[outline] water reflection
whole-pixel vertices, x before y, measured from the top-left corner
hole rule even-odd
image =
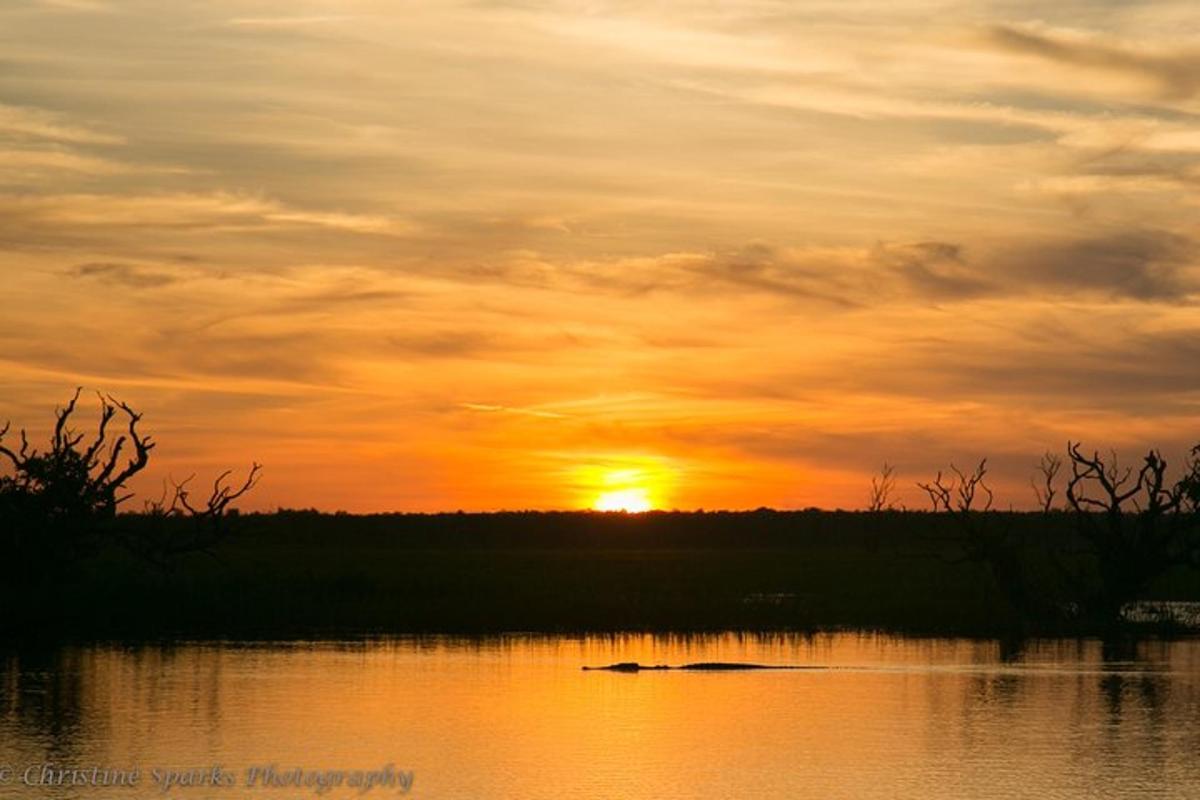
[[[21,656],[9,655],[0,660],[0,706],[3,710],[3,739],[5,745],[15,744],[20,748],[11,754],[2,750],[5,764],[22,764],[35,754],[37,761],[48,760],[71,763],[79,756],[81,740],[101,732],[85,730],[82,718],[84,706],[84,673],[79,664],[79,653],[72,651],[36,651]]]
[[[415,772],[413,796],[557,798],[840,797],[1194,797],[1200,794],[1200,642],[997,642],[909,639],[854,635],[621,636],[460,639],[432,637],[348,644],[208,645],[73,648],[0,657],[0,765],[183,769],[221,766],[240,772],[256,765],[369,771],[389,764]],[[585,674],[578,667],[616,661],[659,663],[730,661],[828,666],[819,672]],[[161,797],[148,778],[135,789],[16,786],[16,798]],[[169,794],[184,799],[245,798],[245,792],[182,787]],[[254,790],[250,797],[317,797],[315,790]],[[321,796],[359,796],[345,788]],[[396,796],[396,789],[379,789],[372,796]]]

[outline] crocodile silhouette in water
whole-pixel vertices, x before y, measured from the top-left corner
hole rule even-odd
[[[734,662],[698,662],[674,666],[670,665],[643,665],[637,662],[621,662],[603,666],[582,666],[583,671],[602,671],[636,673],[642,671],[664,671],[668,670],[683,671],[732,671],[755,670],[825,670],[829,667],[798,665],[768,665],[752,663]]]

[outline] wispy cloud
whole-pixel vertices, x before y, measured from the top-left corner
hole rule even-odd
[[[0,153],[0,176],[9,175],[23,175],[56,171],[63,171],[95,176],[112,175],[128,171],[128,166],[111,160],[58,149],[27,149],[1,148]]]
[[[992,27],[988,36],[998,47],[1051,62],[1097,72],[1130,76],[1141,79],[1156,87],[1160,94],[1167,99],[1189,99],[1200,90],[1200,49],[1180,50],[1164,52],[1160,46],[1133,46],[1104,36],[1073,31],[1061,31],[1006,25]]]
[[[227,24],[236,27],[263,28],[292,28],[324,25],[355,20],[357,17],[344,15],[307,15],[303,16],[247,17],[238,17],[229,19]]]
[[[1034,286],[1045,292],[1056,289],[1062,291],[1099,292],[1106,296],[1148,301],[1178,302],[1200,292],[1200,272],[1195,268],[1200,250],[1195,241],[1169,232],[1146,229],[1110,232],[1091,238],[1027,246],[1001,260],[1008,279],[1017,285]]]
[[[133,288],[154,288],[168,285],[181,280],[179,276],[162,271],[131,264],[111,262],[90,262],[73,266],[67,273],[78,278],[89,278]]]
[[[39,108],[11,105],[0,103],[0,134],[5,136],[88,144],[114,145],[124,143],[124,138],[118,135],[100,131],[70,121],[65,115]]]
[[[55,9],[80,12],[108,12],[114,9],[113,3],[102,0],[36,0],[40,5]]]
[[[566,415],[534,408],[528,408],[512,407],[494,404],[480,403],[459,403],[460,407],[472,411],[492,414],[493,413],[512,414],[550,419],[563,419]]]
[[[33,224],[107,228],[196,228],[253,230],[271,228],[310,227],[366,234],[402,236],[416,228],[407,221],[374,215],[296,208],[258,195],[217,191],[213,192],[145,195],[106,194],[34,195],[0,195],[0,208],[8,215]]]

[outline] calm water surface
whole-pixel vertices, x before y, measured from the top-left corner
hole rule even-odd
[[[1011,650],[988,642],[902,639],[840,634],[814,637],[664,637],[506,638],[469,641],[441,638],[333,645],[190,644],[172,647],[87,647],[34,655],[0,655],[0,766],[9,765],[17,782],[0,788],[0,798],[162,798],[149,770],[223,767],[243,782],[247,768],[274,764],[278,770],[378,770],[388,763],[415,776],[409,794],[385,786],[363,795],[344,786],[319,795],[315,788],[183,787],[165,795],[183,800],[277,800],[320,797],[533,798],[1182,798],[1200,798],[1200,641],[1156,642],[1116,648],[1096,642],[1042,642]],[[24,786],[18,780],[25,767],[47,763],[67,767],[143,768],[142,780],[132,788]],[[580,671],[580,666],[625,661],[674,664],[718,660],[833,667],[817,671],[622,674]]]

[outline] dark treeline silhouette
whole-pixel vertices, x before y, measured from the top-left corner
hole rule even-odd
[[[71,580],[34,602],[12,605],[0,624],[26,632],[108,637],[342,638],[355,635],[443,632],[472,634],[511,631],[661,631],[869,629],[937,635],[1063,635],[1106,633],[1114,622],[1084,612],[1085,599],[1062,576],[1063,568],[1088,575],[1096,568],[1070,514],[988,512],[977,516],[970,530],[950,514],[925,512],[759,512],[629,514],[577,512],[357,516],[295,511],[240,515],[237,533],[222,543],[215,559],[196,553],[181,555],[170,570],[147,569],[145,561],[119,547],[77,565]],[[1154,579],[1139,600],[1200,602],[1200,571],[1181,565]],[[1003,557],[967,558],[979,547],[978,530],[1001,539],[1017,563],[1006,572]],[[130,515],[130,524],[160,525],[150,517]],[[175,517],[165,523],[185,526],[189,520]]]
[[[207,492],[192,493],[190,480],[169,484],[160,499],[122,513],[127,481],[146,467],[154,443],[139,431],[140,414],[105,396],[93,436],[71,430],[78,394],[57,415],[48,450],[38,451],[21,432],[18,445],[0,437],[0,559],[7,579],[0,583],[0,636],[96,637],[331,637],[412,632],[808,630],[854,628],[916,633],[1019,636],[1106,633],[1155,620],[1146,612],[1128,613],[1136,601],[1200,601],[1200,448],[1170,478],[1162,455],[1152,450],[1135,470],[1070,443],[1063,457],[1045,456],[1034,479],[1038,512],[995,511],[985,459],[969,472],[953,466],[920,483],[932,511],[896,509],[897,470],[888,464],[870,487],[869,511],[651,512],[647,513],[541,512],[352,515],[297,511],[238,515],[232,505],[256,484],[258,464],[240,484],[222,474]],[[1173,622],[1160,616],[1153,629],[1169,632]]]

